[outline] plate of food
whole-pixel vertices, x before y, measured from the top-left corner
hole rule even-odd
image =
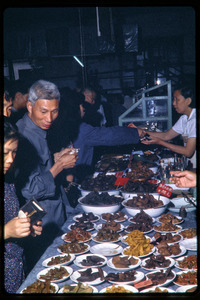
[[[194,255],[183,256],[176,259],[175,263],[175,267],[179,268],[177,269],[186,270],[196,270],[197,268],[197,255],[196,255],[192,254]]]
[[[177,225],[170,223],[162,223],[159,225],[155,225],[153,229],[154,229],[154,231],[162,233],[169,233],[167,232],[171,233],[176,232],[176,233],[181,231],[182,229],[183,228],[179,225]]]
[[[176,276],[176,273],[169,268],[169,269],[160,270],[152,271],[150,272],[145,274],[145,275],[148,281],[150,279],[152,282],[154,287],[157,286],[165,286],[169,284],[173,281]]]
[[[73,273],[73,269],[71,267],[63,266],[59,266],[57,267],[53,267],[44,269],[37,274],[37,279],[41,281],[45,281],[47,280],[58,283],[59,282],[61,282],[67,279]]]
[[[155,252],[155,247],[151,248],[146,247],[142,247],[144,248],[138,247],[136,250],[135,247],[130,246],[125,248],[124,249],[122,253],[124,255],[135,256],[140,258],[144,258],[150,255]]]
[[[170,258],[171,257],[166,257],[162,255],[157,255],[153,254],[153,255],[149,257],[151,258],[147,258],[142,261],[141,267],[145,269],[151,271],[156,270],[160,269],[158,270],[166,269],[172,267],[175,263],[174,259]]]
[[[182,217],[178,216],[176,216],[170,213],[165,213],[167,214],[162,214],[161,216],[156,218],[156,221],[160,223],[169,223],[171,222],[173,224],[177,224],[175,225],[182,223],[184,221]]]
[[[118,222],[118,223],[114,221],[110,221],[110,223],[108,220],[108,222],[96,225],[95,223],[95,228],[97,231],[101,229],[110,229],[117,232],[120,232],[124,230],[124,226]]]
[[[104,230],[103,229],[99,230],[96,234],[95,232],[92,236],[92,240],[99,243],[112,242],[117,242],[121,240],[121,237],[119,233],[118,232],[114,232],[111,230]]]
[[[197,289],[197,285],[188,285],[184,286],[181,286],[176,289],[176,293],[183,293],[187,292],[187,293],[191,292],[192,293],[196,291]]]
[[[145,289],[139,292],[144,293],[172,293],[176,292],[172,289],[164,287],[158,286],[160,287],[153,287]]]
[[[175,284],[180,286],[191,285],[197,285],[197,270],[187,270],[185,271],[181,271],[176,273],[176,277],[174,281],[172,282]]]
[[[158,232],[156,232],[152,238],[151,241],[156,243],[157,244],[162,241],[164,241],[169,245],[181,242],[183,239],[183,238],[180,234],[174,233],[164,233],[162,234]]]
[[[91,233],[87,231],[77,228],[72,230],[69,232],[65,233],[60,237],[66,242],[70,242],[68,243],[76,242],[80,243],[87,242],[91,239]]]
[[[107,276],[107,273],[100,268],[99,267],[97,268],[90,268],[78,270],[73,273],[70,277],[71,280],[77,283],[80,282],[84,283],[85,284],[96,285],[100,284],[105,281],[105,277]]]
[[[101,215],[101,219],[105,221],[112,221],[114,220],[116,222],[123,222],[127,220],[128,218],[128,217],[124,212],[120,211],[119,211],[115,213],[105,213]]]
[[[115,284],[112,285],[107,287],[100,290],[99,293],[115,293],[113,294],[120,293],[138,293],[138,290],[134,287],[130,285],[121,284],[117,285],[113,285]]]
[[[70,293],[73,294],[82,293],[80,294],[87,293],[98,293],[98,292],[97,288],[94,287],[90,285],[81,283],[77,283],[79,284],[73,284],[69,285],[65,284],[58,292],[59,294],[68,293],[66,294]]]
[[[79,214],[73,217],[73,220],[77,222],[88,222],[88,221],[92,222],[96,222],[101,218],[97,215],[92,213],[92,212],[87,213],[83,212],[85,213]]]
[[[86,253],[87,252],[90,250],[90,246],[88,244],[82,243],[68,243],[66,244],[62,244],[58,246],[57,251],[60,253],[64,253],[62,254],[68,253],[77,255]]]
[[[96,245],[95,245],[90,248],[90,251],[94,254],[99,254],[105,256],[114,256],[120,254],[123,250],[123,248],[119,245],[112,243],[101,243]]]
[[[149,233],[153,231],[153,226],[148,224],[142,223],[133,223],[124,228],[125,230],[125,232],[129,233],[133,231],[134,230],[139,230],[143,232],[145,234]]]
[[[173,258],[181,256],[185,254],[187,250],[181,245],[177,243],[178,244],[168,245],[165,247],[158,248],[158,245],[155,253],[155,254],[159,254],[169,257]]]
[[[189,239],[189,240],[197,236],[196,228],[186,228],[188,229],[184,229],[178,233],[182,236],[183,236],[183,239]]]
[[[78,228],[82,229],[80,230],[90,231],[94,230],[94,223],[89,221],[87,222],[79,222],[73,223],[68,226],[68,229],[71,230]]]
[[[46,293],[57,293],[59,289],[58,285],[53,282],[48,281],[44,282],[38,280],[29,285],[20,292],[20,294],[25,294]]]
[[[144,278],[144,273],[140,271],[137,271],[133,269],[127,271],[115,273],[108,273],[106,277],[105,276],[106,281],[107,281],[114,284],[135,284],[140,281]]]
[[[77,256],[75,260],[74,259],[74,264],[78,266],[79,267],[83,268],[90,267],[100,267],[104,266],[107,262],[107,258],[105,256],[97,254],[85,254],[87,255],[83,255]]]
[[[124,255],[119,255],[112,258],[107,261],[107,265],[111,268],[116,270],[125,271],[129,270],[134,269],[140,266],[141,262],[140,258],[132,256]]]
[[[42,262],[42,265],[45,267],[49,267],[61,265],[67,265],[69,264],[74,260],[75,256],[74,254],[61,254],[63,255],[58,255],[50,257],[46,259]]]

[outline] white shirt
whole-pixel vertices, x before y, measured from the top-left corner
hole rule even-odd
[[[190,138],[196,138],[196,110],[194,107],[191,112],[189,117],[186,115],[182,115],[174,125],[172,128],[177,133],[182,135],[184,143],[184,146],[186,146],[187,140]],[[191,159],[190,160],[193,164],[193,168],[196,168],[196,150],[195,152]]]

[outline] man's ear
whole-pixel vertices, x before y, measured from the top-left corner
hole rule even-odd
[[[29,114],[32,114],[32,107],[33,107],[31,102],[29,100],[26,105],[27,107],[27,111],[28,109]]]
[[[187,99],[188,105],[189,106],[191,104],[192,100],[189,96]]]

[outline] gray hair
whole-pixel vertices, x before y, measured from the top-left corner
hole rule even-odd
[[[60,93],[57,86],[53,83],[48,81],[42,80],[38,80],[31,86],[29,92],[28,101],[30,101],[34,106],[38,99],[42,99],[49,100],[55,99],[60,101]]]

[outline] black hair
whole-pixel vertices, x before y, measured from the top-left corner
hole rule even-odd
[[[13,140],[19,140],[20,136],[18,132],[17,127],[9,122],[9,121],[4,119],[4,142],[5,144],[8,140],[12,139]]]

